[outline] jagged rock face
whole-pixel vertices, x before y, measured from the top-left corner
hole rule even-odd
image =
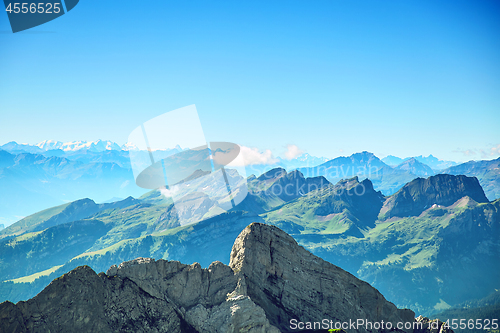
[[[373,322],[392,321],[396,327],[396,322],[412,322],[415,314],[410,310],[399,310],[375,289],[342,269],[315,256],[297,244],[293,238],[276,227],[254,223],[243,231],[236,240],[231,253],[230,267],[244,276],[248,294],[254,302],[263,308],[272,324],[285,331],[290,329],[290,320],[296,319],[302,322],[320,321],[325,318],[336,321],[347,322],[354,318],[363,318]]]
[[[26,302],[20,302],[15,305],[9,302],[0,303],[1,323],[0,328],[1,332],[170,332],[177,333],[190,331],[182,328],[187,326],[171,303],[160,300],[145,292],[135,283],[128,279],[110,278],[103,274],[97,275],[93,270],[86,266],[81,266],[55,280],[34,298]]]
[[[229,267],[219,262],[215,262],[207,269],[202,269],[199,264],[185,265],[175,261],[156,260],[148,258],[139,258],[132,261],[122,263],[119,267],[112,266],[106,274],[102,273],[98,275],[87,266],[82,266],[55,280],[36,297],[26,302],[20,302],[15,305],[9,302],[0,303],[0,331],[5,332],[155,332],[182,333],[211,333],[238,332],[259,333],[263,332],[278,333],[279,331],[270,325],[263,310],[252,302],[248,296],[238,294],[237,277]]]
[[[358,221],[358,227],[374,226],[373,225],[383,204],[385,197],[374,189],[371,180],[365,179],[360,182],[356,176],[349,179],[340,181],[334,186],[332,185],[324,191],[330,195],[323,196],[315,212],[316,215],[325,216],[331,214],[340,213],[347,209],[353,214]]]
[[[441,174],[424,179],[419,177],[407,184],[385,202],[379,217],[384,218],[412,216],[418,216],[426,209],[435,204],[440,205],[447,206],[451,205],[463,197],[468,196],[479,203],[488,202],[488,201],[476,177],[458,176]]]
[[[33,299],[15,304],[8,302],[0,303],[0,332],[127,332],[210,333],[277,333],[290,331],[290,318],[302,321],[321,321],[325,318],[336,321],[347,321],[358,318],[374,321],[414,322],[414,313],[410,310],[399,310],[371,286],[339,268],[313,255],[300,246],[287,234],[275,227],[253,222],[239,235],[232,249],[230,267],[216,261],[207,269],[202,269],[199,264],[186,265],[179,262],[140,258],[113,266],[105,273],[97,274],[87,266],[81,266],[55,280]],[[361,328],[352,332],[369,332]]]
[[[327,179],[321,176],[309,178],[305,178],[301,172],[296,170],[289,173],[283,168],[275,168],[263,174],[254,180],[254,189],[250,191],[265,196],[275,196],[286,202],[302,196],[308,193],[322,188],[331,184]]]
[[[268,191],[285,201],[289,201],[302,196],[310,192],[324,187],[330,184],[324,177],[305,178],[303,174],[296,170],[287,174],[284,170],[280,173],[281,177],[270,187]]]

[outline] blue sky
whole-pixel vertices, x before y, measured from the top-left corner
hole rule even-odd
[[[142,123],[165,112],[195,103],[208,141],[229,141],[282,155],[290,143],[315,156],[335,157],[365,150],[382,157],[389,154],[401,157],[432,154],[443,159],[460,161],[500,157],[500,1],[253,1],[196,2],[147,0],[109,1],[82,0],[71,12],[55,20],[24,32],[12,34],[6,13],[0,13],[0,145],[10,141],[33,143],[48,139],[64,141],[108,139],[123,145],[132,130]]]

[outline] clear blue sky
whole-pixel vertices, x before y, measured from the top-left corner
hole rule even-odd
[[[443,159],[459,161],[500,157],[500,1],[223,1],[186,1],[148,0],[107,1],[82,0],[71,12],[55,20],[24,32],[12,34],[5,12],[0,14],[0,145],[10,141],[34,143],[47,139],[64,141],[108,139],[123,144],[136,126],[162,113],[196,103],[207,140],[223,140],[261,149],[270,149],[277,155],[282,154],[287,144],[295,144],[312,155],[332,157],[368,150],[381,157],[390,154],[403,157],[432,154]]]

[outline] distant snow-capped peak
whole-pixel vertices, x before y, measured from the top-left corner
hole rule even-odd
[[[324,157],[319,157],[313,156],[307,153],[305,153],[295,158],[297,160],[305,162],[309,161],[320,162],[325,162],[329,160],[328,158]]]
[[[48,150],[57,149],[62,148],[60,147],[64,144],[62,142],[54,140],[45,140],[37,144],[36,145],[36,146],[43,150],[47,151]]]
[[[45,151],[56,149],[60,149],[67,152],[71,151],[86,150],[97,152],[100,152],[108,150],[121,150],[121,147],[117,144],[111,141],[98,140],[96,141],[81,141],[63,142],[52,140],[46,140],[34,145],[37,147]]]
[[[137,151],[140,149],[137,146],[132,143],[128,142],[126,143],[125,144],[121,146],[121,150],[128,151]]]
[[[84,141],[80,141],[68,142],[63,144],[60,149],[64,151],[69,151],[86,150],[98,152],[109,150],[121,150],[120,146],[114,142],[110,141],[96,140],[98,141],[89,141],[91,142]]]
[[[83,150],[96,152],[109,151],[111,150],[116,151],[136,151],[140,150],[137,146],[132,143],[128,142],[120,146],[116,143],[108,140],[86,141],[83,140],[79,141],[64,142],[53,140],[45,140],[35,145],[23,145],[13,142],[3,145],[11,150],[15,148],[18,149],[25,149],[31,147],[39,151],[45,151],[59,149],[67,152],[71,152]],[[178,144],[175,148],[167,149],[156,149],[154,150],[169,151],[184,151]]]

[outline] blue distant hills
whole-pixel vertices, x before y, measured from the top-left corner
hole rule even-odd
[[[129,151],[137,148],[128,144],[119,145],[111,141],[79,141],[64,143],[59,141],[47,140],[35,145],[21,144],[12,141],[0,147],[0,223],[6,226],[26,216],[46,208],[84,198],[90,198],[98,202],[104,202],[114,198],[139,197],[146,191],[136,186],[129,160]],[[469,162],[458,165],[454,162],[441,160],[431,155],[427,157],[420,156],[402,159],[394,156],[388,156],[382,159],[369,152],[361,152],[350,156],[330,159],[303,154],[291,160],[277,158],[273,164],[253,165],[247,167],[247,174],[259,175],[273,168],[280,167],[288,171],[297,169],[306,177],[323,176],[333,183],[356,176],[361,180],[367,178],[371,180],[375,189],[380,191],[385,195],[391,195],[397,191],[405,184],[418,177],[426,177],[441,173],[459,175],[476,176],[484,189],[488,199],[493,200],[500,197],[499,159],[488,161]],[[182,151],[181,146],[165,151],[166,155]]]

